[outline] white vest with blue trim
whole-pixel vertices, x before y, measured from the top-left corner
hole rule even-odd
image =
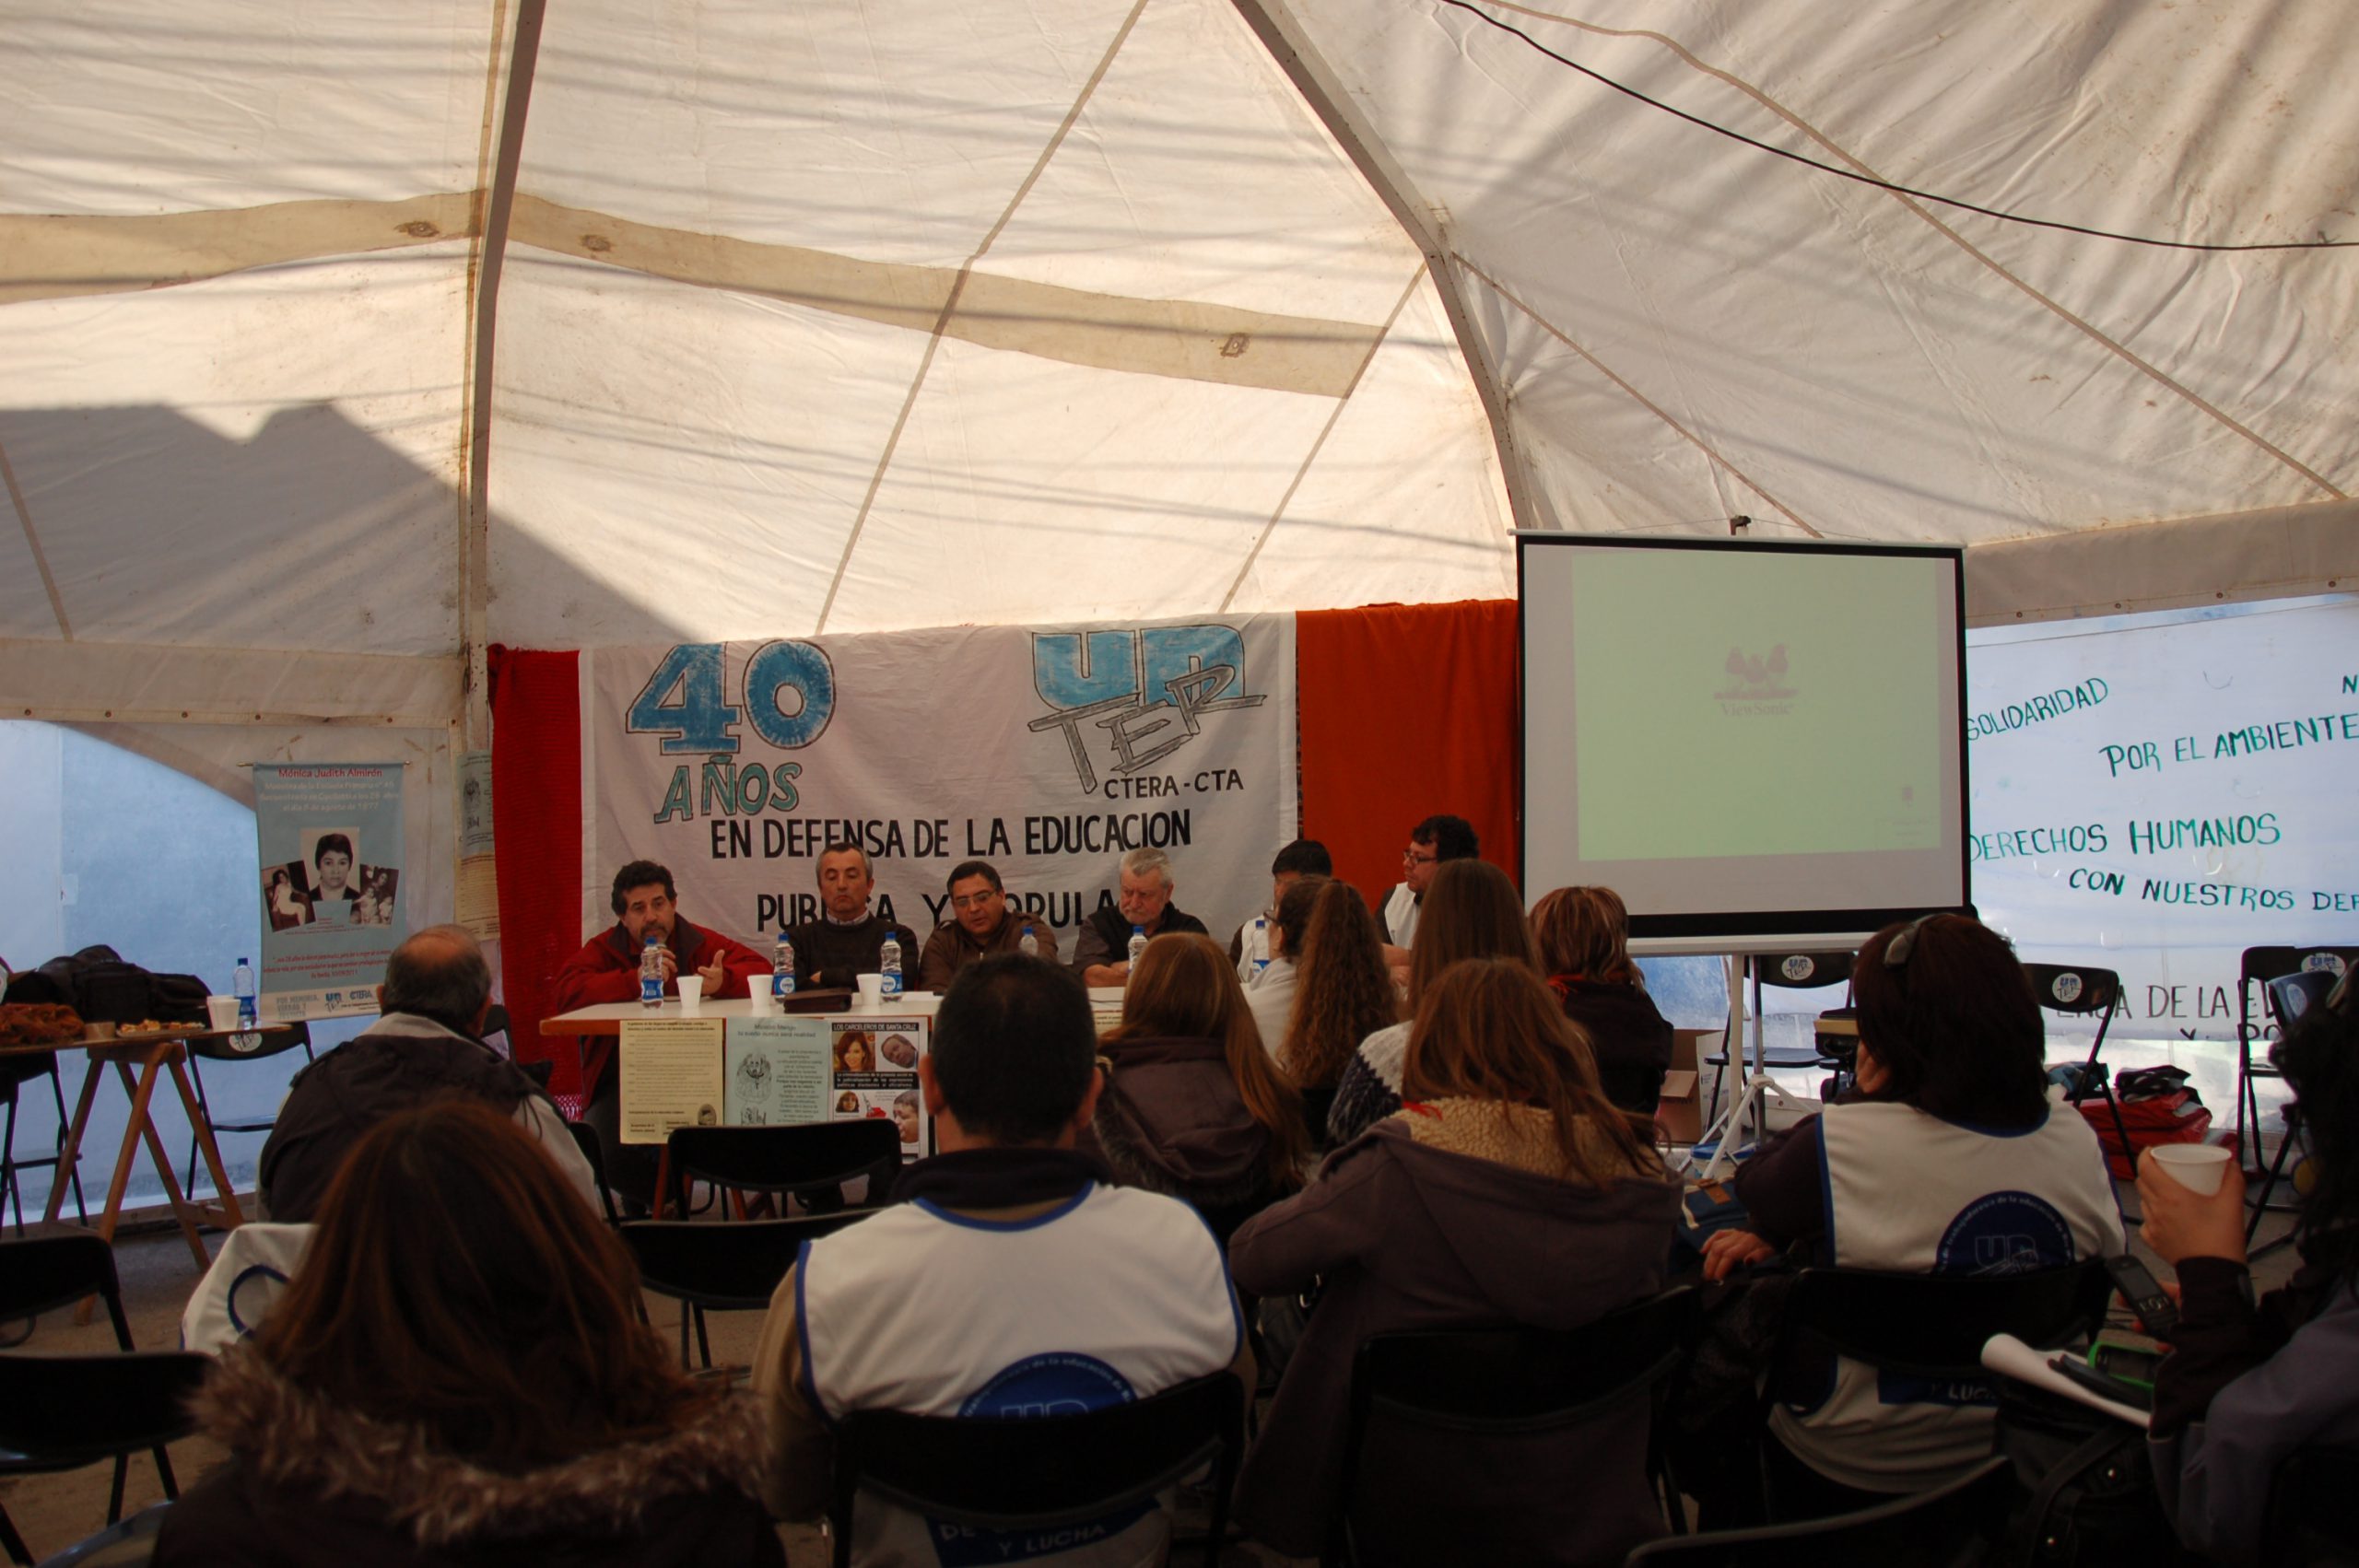
[[[896,1206],[841,1234],[806,1244],[796,1277],[804,1397],[830,1422],[852,1410],[882,1408],[929,1415],[1018,1417],[1074,1413],[1142,1398],[1230,1365],[1243,1333],[1222,1254],[1202,1219],[1183,1203],[1153,1193],[1093,1185],[1074,1199],[1029,1221],[996,1222],[953,1213],[924,1200]],[[1056,1564],[1056,1568],[1161,1562],[1168,1548],[1168,1518],[1152,1503],[1097,1524],[1054,1532],[992,1532],[933,1522],[863,1496],[855,1515],[854,1561],[863,1564]]]
[[[1827,1257],[1837,1266],[1899,1272],[1979,1274],[2026,1271],[2118,1253],[2125,1246],[2121,1218],[2095,1136],[2072,1107],[2052,1095],[2048,1114],[2036,1128],[1999,1130],[1947,1122],[1907,1105],[1874,1102],[1829,1106],[1820,1120],[1823,1169],[1828,1217]],[[1783,1405],[1772,1410],[1771,1428],[1791,1452],[1834,1481],[1872,1492],[1914,1492],[1954,1479],[1989,1456],[1993,1403],[1985,1383],[1936,1387],[1837,1357],[1827,1398],[1807,1410]]]

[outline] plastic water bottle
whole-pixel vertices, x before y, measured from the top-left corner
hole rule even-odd
[[[1028,957],[1039,957],[1039,946],[1033,924],[1027,921],[1023,928],[1018,948],[1022,955]]]
[[[241,956],[233,972],[232,993],[237,1001],[240,1027],[252,1030],[258,1023],[258,1004],[256,977],[249,958]]]
[[[1132,935],[1128,943],[1127,955],[1128,964],[1134,968],[1139,962],[1147,945],[1147,940],[1142,925],[1133,924]]]
[[[661,1006],[663,996],[663,979],[657,935],[650,930],[645,939],[640,968],[640,1000],[643,1007],[655,1008]]]
[[[794,953],[788,931],[782,930],[779,934],[773,949],[773,973],[772,987],[774,998],[782,1000],[793,994],[797,987]]]
[[[1271,961],[1267,918],[1258,916],[1254,922],[1251,953],[1253,972],[1257,977],[1266,969]]]
[[[888,931],[880,948],[881,995],[886,998],[898,997],[903,991],[902,953],[898,940]]]

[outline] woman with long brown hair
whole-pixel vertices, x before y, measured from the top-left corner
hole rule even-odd
[[[1278,923],[1286,950],[1296,954],[1295,1001],[1278,1054],[1279,1063],[1302,1096],[1307,1125],[1322,1141],[1338,1085],[1362,1040],[1401,1021],[1401,1002],[1383,956],[1380,935],[1371,912],[1356,889],[1340,881],[1321,881],[1310,886],[1297,882],[1280,901]]]
[[[1267,1297],[1324,1285],[1239,1480],[1236,1512],[1252,1538],[1289,1556],[1317,1555],[1334,1496],[1353,1356],[1368,1337],[1402,1328],[1509,1324],[1570,1329],[1661,1289],[1679,1190],[1653,1150],[1650,1124],[1607,1102],[1581,1035],[1524,960],[1496,956],[1465,960],[1427,979],[1402,1057],[1403,1105],[1320,1166],[1308,1188],[1241,1226],[1230,1246],[1238,1288]],[[1480,1440],[1454,1434],[1438,1449],[1396,1430],[1369,1444],[1359,1495],[1375,1501],[1355,1527],[1402,1561],[1454,1561],[1471,1538],[1496,1544],[1503,1529],[1516,1538],[1515,1562],[1613,1562],[1662,1527],[1642,1473],[1647,1416],[1639,1400],[1624,1416],[1576,1428],[1542,1464],[1523,1446],[1511,1463],[1485,1455]],[[1429,894],[1416,949],[1438,937]]]
[[[1530,920],[1543,976],[1568,1016],[1587,1033],[1608,1098],[1622,1108],[1652,1116],[1659,1102],[1661,1082],[1672,1061],[1674,1032],[1647,994],[1643,977],[1628,952],[1628,913],[1623,898],[1609,886],[1570,886],[1550,891],[1532,910]]]
[[[359,1140],[329,1189],[304,1263],[253,1338],[227,1352],[196,1401],[201,1423],[233,1457],[172,1509],[157,1545],[158,1564],[408,1563],[488,1560],[782,1566],[780,1537],[756,1497],[768,1447],[760,1412],[750,1398],[690,1382],[636,1312],[637,1270],[616,1237],[593,1217],[542,1151],[510,1120],[478,1103],[447,1101],[387,1117]]]
[[[1149,941],[1125,989],[1122,1021],[1102,1042],[1109,1075],[1092,1127],[1097,1148],[1121,1182],[1180,1198],[1198,1208],[1223,1239],[1246,1217],[1298,1186],[1307,1146],[1299,1097],[1269,1058],[1232,965],[1216,943],[1200,934],[1167,933]]]
[[[1409,973],[1406,1012],[1412,1018],[1418,1013],[1426,989],[1451,965],[1465,959],[1496,957],[1517,962],[1539,978],[1537,955],[1520,900],[1505,872],[1485,861],[1468,859],[1447,861],[1438,869],[1422,905]],[[1401,1098],[1401,1073],[1410,1031],[1407,1024],[1398,1024],[1367,1036],[1343,1073],[1328,1117],[1330,1141],[1340,1146],[1398,1108]]]

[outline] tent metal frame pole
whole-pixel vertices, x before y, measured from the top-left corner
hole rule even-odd
[[[466,508],[462,552],[462,636],[465,661],[463,734],[464,749],[482,749],[489,745],[487,658],[488,546],[489,537],[488,468],[498,303],[546,0],[518,0],[495,161],[486,196],[472,306],[473,333],[465,470]]]
[[[1283,0],[1231,0],[1236,9],[1422,253],[1490,427],[1515,530],[1542,530],[1559,526],[1544,510],[1515,433],[1507,392],[1489,346],[1475,323],[1461,278],[1435,213],[1391,155]]]

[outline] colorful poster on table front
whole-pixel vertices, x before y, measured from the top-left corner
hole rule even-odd
[[[373,1012],[387,958],[408,931],[403,833],[404,764],[256,764],[252,766],[264,922],[260,935],[261,1007],[264,1018],[286,1020]]]

